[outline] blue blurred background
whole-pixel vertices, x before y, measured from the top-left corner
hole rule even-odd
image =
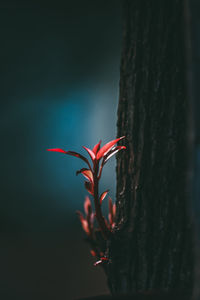
[[[122,32],[121,5],[119,0],[80,0],[34,1],[8,0],[1,3],[0,15],[1,31],[1,128],[1,205],[0,210],[1,250],[1,274],[0,289],[1,299],[73,299],[86,296],[108,293],[105,277],[101,269],[93,267],[93,260],[90,256],[88,245],[83,242],[84,234],[74,211],[83,209],[83,201],[86,194],[81,176],[75,177],[75,171],[85,166],[78,159],[58,153],[46,152],[47,148],[62,148],[66,150],[73,150],[84,154],[83,146],[92,147],[101,139],[105,143],[116,137],[116,120],[119,84],[119,72]],[[113,157],[105,167],[101,184],[101,190],[109,188],[111,197],[115,199],[115,161]],[[106,214],[106,200],[104,206]]]

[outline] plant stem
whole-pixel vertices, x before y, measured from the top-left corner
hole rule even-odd
[[[99,185],[98,174],[98,165],[94,163],[94,170],[93,174],[94,184],[94,201],[96,214],[96,218],[98,222],[100,228],[104,239],[108,239],[111,233],[108,228],[105,222],[105,220],[102,214],[101,207],[99,200],[98,183]]]

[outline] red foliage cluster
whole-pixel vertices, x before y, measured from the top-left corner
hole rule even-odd
[[[80,211],[77,212],[79,216],[83,229],[87,235],[94,245],[94,220],[95,216],[102,234],[103,239],[108,239],[110,235],[115,224],[116,204],[112,204],[112,200],[109,196],[109,208],[108,221],[103,217],[101,207],[102,202],[106,196],[108,194],[109,190],[104,191],[99,197],[99,192],[98,188],[100,179],[102,174],[103,167],[112,156],[121,150],[127,148],[124,146],[114,146],[118,142],[125,137],[121,137],[106,143],[101,149],[101,141],[94,146],[92,150],[84,146],[83,147],[88,153],[92,162],[92,166],[87,158],[80,154],[76,152],[72,151],[66,151],[60,148],[48,149],[50,151],[58,152],[73,156],[81,159],[87,164],[87,168],[83,168],[77,171],[76,174],[77,175],[81,173],[87,180],[85,183],[85,189],[94,197],[95,212],[93,212],[91,202],[88,196],[85,199],[84,205],[85,217],[83,215]],[[97,265],[108,260],[101,251],[97,251],[94,246],[91,251],[93,256],[96,256],[101,259],[94,264]]]

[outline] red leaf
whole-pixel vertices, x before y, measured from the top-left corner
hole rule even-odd
[[[110,149],[120,140],[124,138],[124,136],[119,138],[118,138],[109,142],[102,147],[97,154],[97,158],[98,160],[102,158],[103,156],[107,154]]]
[[[89,225],[88,227],[88,223],[85,219],[81,221],[82,227],[85,232],[89,235],[90,234]]]
[[[115,219],[116,213],[116,203],[114,203],[113,206],[113,216]]]
[[[100,261],[97,261],[92,265],[96,266],[102,263],[102,260],[98,260]]]
[[[94,195],[94,193],[93,184],[90,182],[85,181],[85,187],[88,192],[92,195]]]
[[[87,151],[90,156],[92,160],[93,161],[96,157],[92,150],[84,146],[82,147]]]
[[[81,222],[82,227],[85,232],[86,232],[89,236],[90,232],[87,220],[85,219],[80,211],[77,211],[77,213]]]
[[[86,214],[86,215],[91,214],[92,210],[91,202],[89,197],[87,195],[84,202],[84,210]]]
[[[103,164],[104,166],[106,162],[114,155],[118,152],[123,149],[127,149],[126,148],[125,146],[119,146],[115,147],[114,149],[111,149],[104,157]]]
[[[94,266],[96,266],[102,263],[108,262],[108,258],[106,257],[101,257],[100,260],[94,263]]]
[[[76,172],[76,175],[80,174],[80,173],[92,183],[93,183],[93,174],[91,170],[84,168],[82,168],[82,169]]]
[[[112,200],[109,196],[109,212],[108,216],[109,222],[112,228],[113,226],[114,228],[115,223],[114,225],[114,220],[116,213],[116,204],[112,204]]]
[[[90,223],[93,224],[94,222],[95,213],[94,215],[93,211],[90,216]]]
[[[94,146],[93,150],[92,150],[95,155],[96,155],[100,148],[101,141],[100,139],[99,143]]]
[[[73,156],[81,159],[85,162],[86,162],[90,169],[91,169],[91,167],[87,159],[88,158],[86,158],[80,154],[76,152],[72,151],[66,151],[62,149],[58,148],[55,148],[51,149],[47,149],[47,151],[58,152]]]
[[[106,196],[109,191],[110,190],[107,190],[103,192],[100,197],[100,204],[102,204],[102,202]]]
[[[111,210],[108,215],[108,218],[111,228],[114,228],[115,224],[115,220],[116,210],[116,204],[114,203]]]
[[[90,252],[93,257],[97,256],[97,254],[94,250],[90,250]]]
[[[108,258],[106,257],[101,257],[101,260],[104,261],[108,261]]]
[[[59,148],[55,148],[51,149],[47,149],[47,151],[58,152],[67,154],[67,151],[64,150]]]
[[[109,197],[109,213],[112,213],[112,210],[113,206],[111,197]]]
[[[112,226],[112,222],[113,224],[112,220],[112,216],[110,212],[108,215],[108,219],[111,226]]]

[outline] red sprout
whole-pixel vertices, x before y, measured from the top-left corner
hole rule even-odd
[[[115,204],[113,206],[109,199],[109,219],[110,227],[102,214],[101,207],[102,200],[107,196],[108,190],[102,193],[99,198],[99,181],[101,177],[103,167],[108,160],[115,154],[121,150],[127,148],[124,146],[114,146],[117,142],[124,138],[124,136],[111,141],[106,144],[101,148],[101,141],[94,146],[92,150],[84,146],[83,147],[88,153],[92,161],[92,167],[87,158],[80,154],[76,152],[72,151],[66,151],[62,149],[58,148],[51,149],[47,149],[47,151],[59,152],[79,158],[87,164],[88,168],[83,168],[76,172],[77,175],[81,173],[87,180],[85,183],[85,187],[88,192],[92,195],[94,199],[95,211],[95,215],[97,220],[103,236],[105,239],[109,238],[112,229],[114,225],[114,219],[116,207]],[[81,212],[78,212],[81,223],[84,230],[89,236],[93,227],[91,220],[91,215],[94,219],[94,215],[92,212],[91,201],[86,198],[84,206],[88,208],[85,208],[86,218],[84,218]],[[100,163],[101,158],[102,159],[101,166]]]

